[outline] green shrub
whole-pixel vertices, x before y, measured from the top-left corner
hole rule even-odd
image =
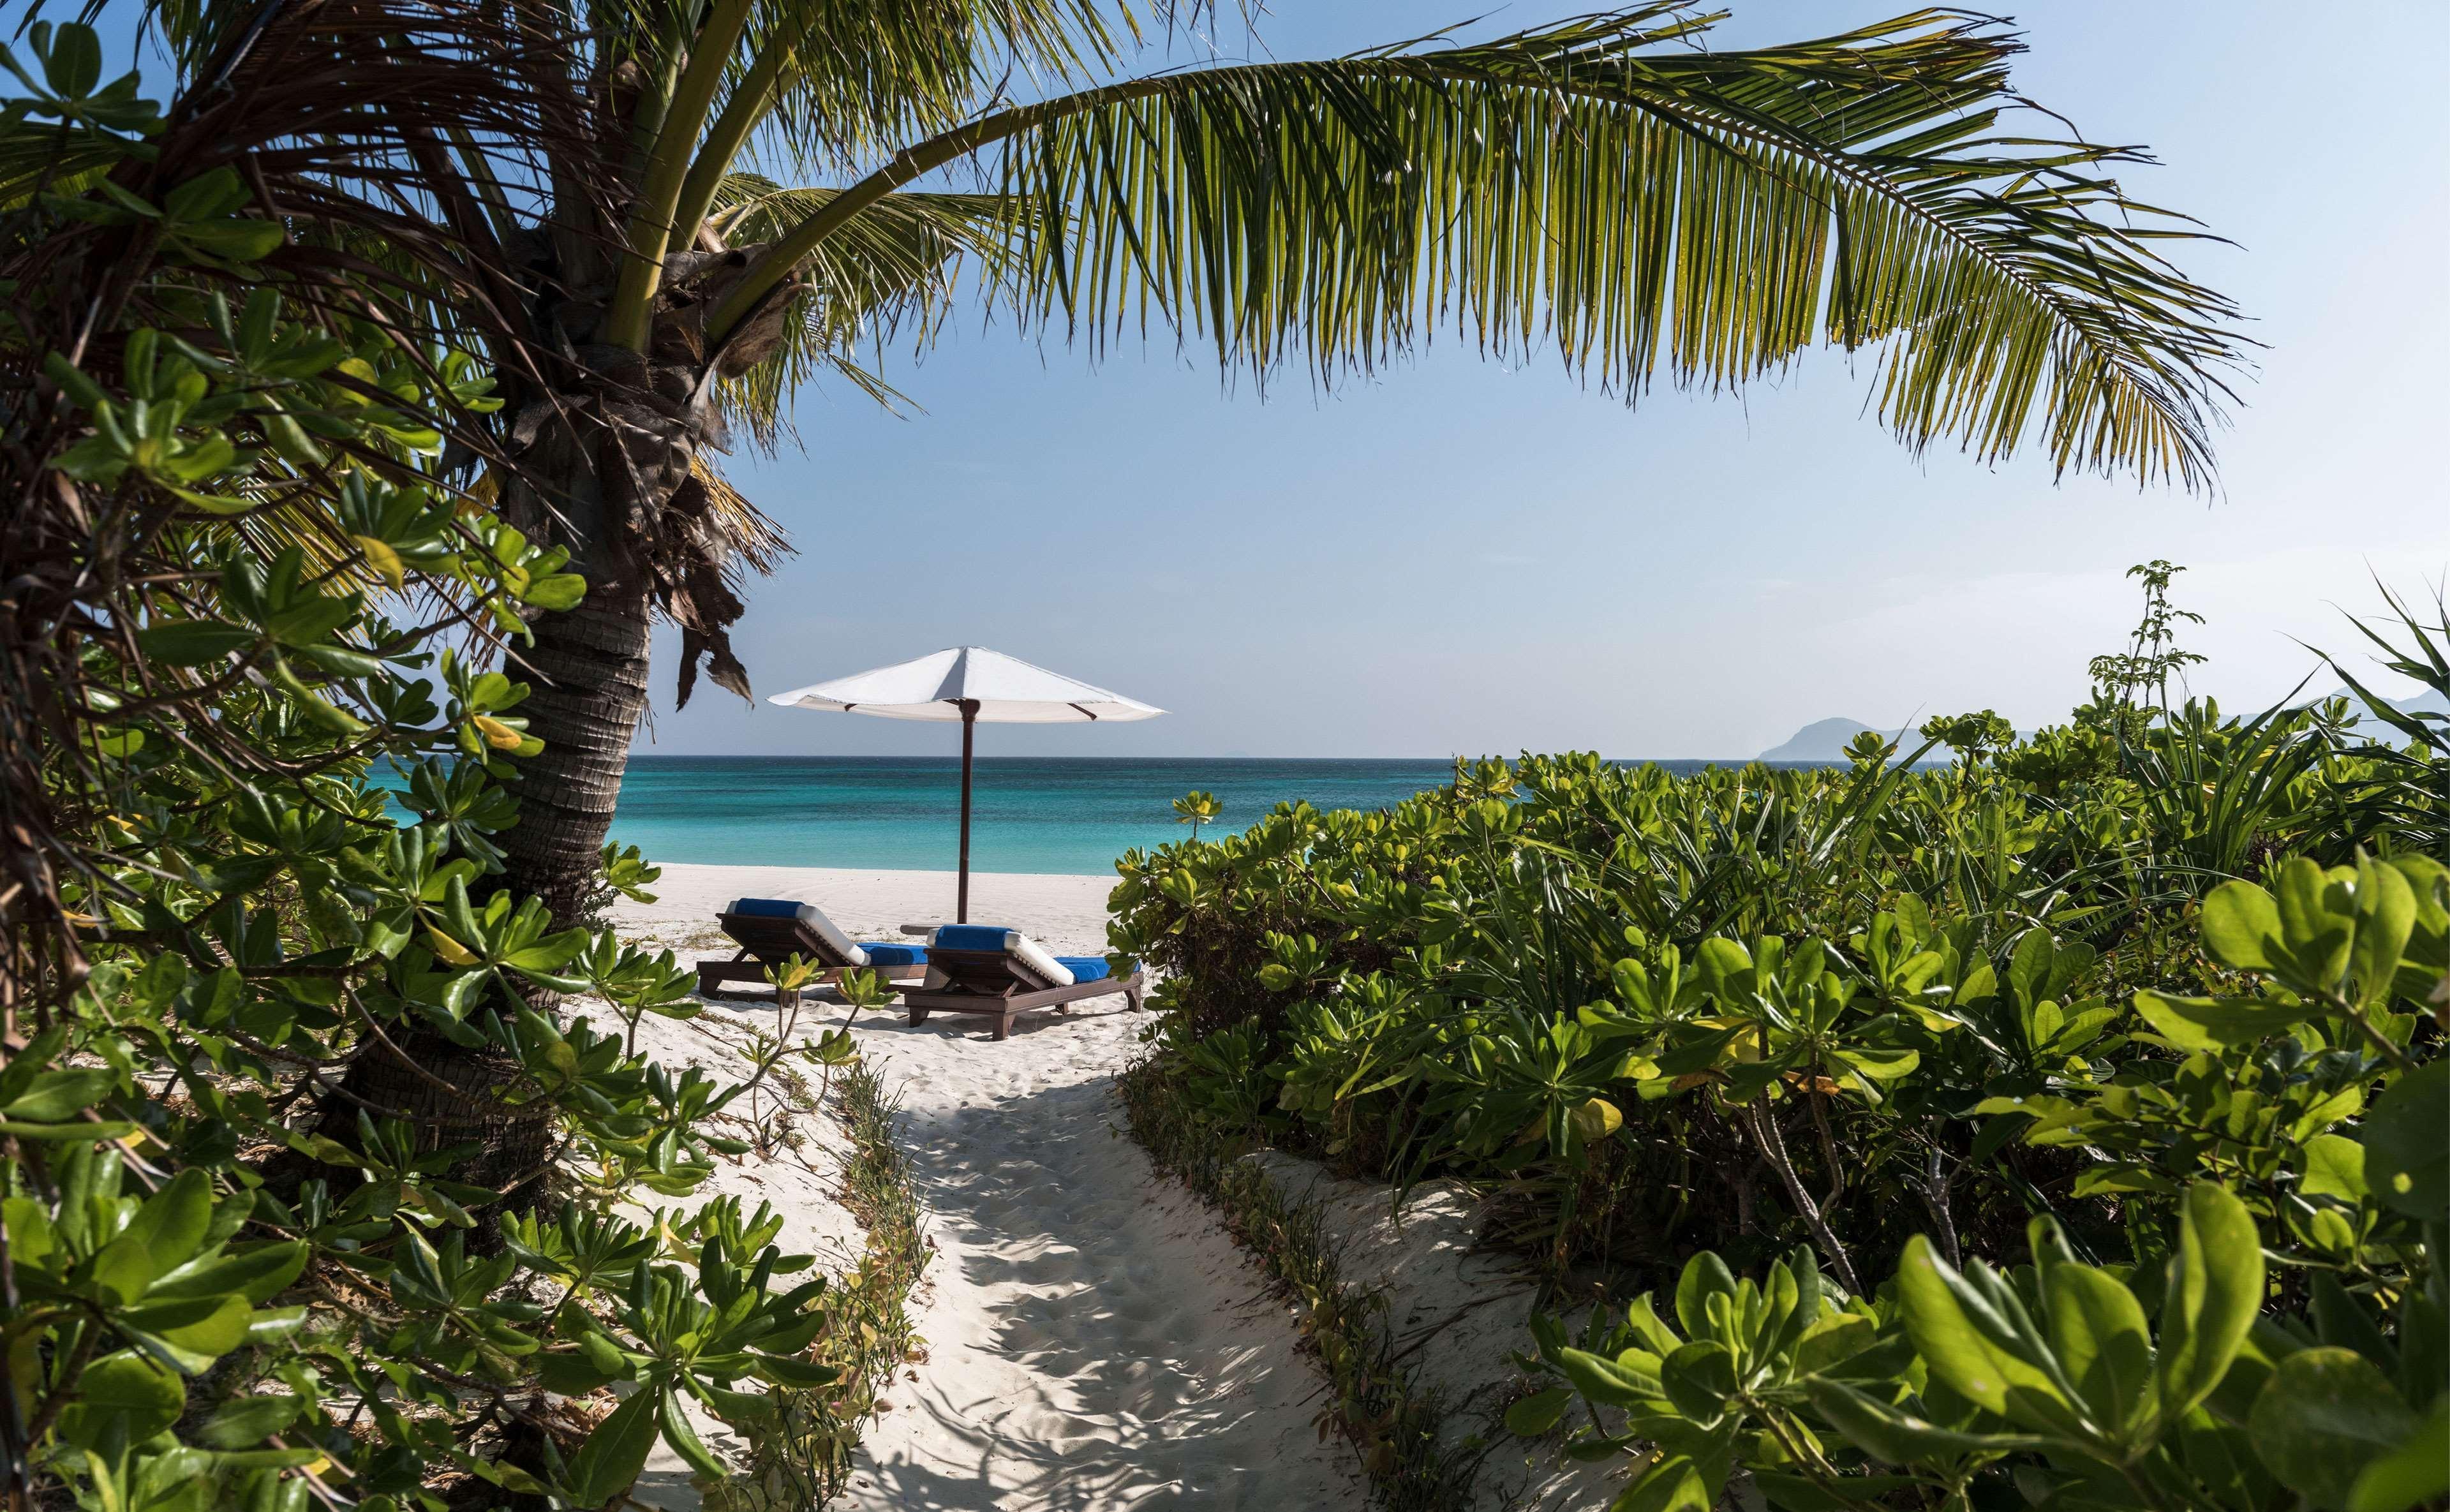
[[[1284,806],[1244,835],[1131,855],[1122,863],[1115,940],[1169,968],[1158,1044],[1191,1103],[1247,1129],[1247,1087],[1274,1084],[1256,1134],[1395,1185],[1457,1176],[1486,1195],[1492,1233],[1531,1252],[1577,1297],[1679,1281],[1672,1323],[1645,1298],[1602,1314],[1579,1340],[1544,1322],[1532,1364],[1558,1383],[1516,1406],[1517,1428],[1545,1434],[1580,1400],[1576,1452],[1639,1458],[1624,1507],[1707,1507],[1740,1469],[1779,1506],[2403,1507],[2439,1496],[2448,1311],[2436,1264],[2450,1187],[2450,1075],[2436,1057],[2450,1002],[2450,872],[2436,856],[2450,805],[2450,761],[2428,723],[2394,747],[2343,729],[2336,709],[2226,717],[2209,702],[2168,705],[2178,621],[2156,564],[2143,630],[2071,723],[2012,745],[1992,715],[1933,721],[1924,737],[1960,743],[1957,765],[1933,772],[1875,735],[1826,771],[1711,770],[1690,779],[1574,756],[1458,767],[1455,784],[1369,816]],[[2449,632],[2395,604],[2398,631],[2374,631],[2401,669],[2450,688]]]
[[[2325,870],[2300,859],[2282,868],[2272,890],[2232,882],[2207,899],[2201,922],[2207,955],[2242,976],[2235,991],[2193,998],[2137,993],[2134,1007],[2164,1056],[2128,1060],[2114,1076],[2050,1096],[1992,1098],[1974,1111],[2015,1120],[2015,1137],[2101,1153],[2077,1189],[2122,1194],[2129,1212],[2127,1259],[2083,1254],[2050,1216],[2032,1221],[2029,1266],[2003,1272],[1914,1238],[1876,1297],[1826,1286],[1809,1250],[1748,1281],[1706,1252],[1685,1266],[1669,1324],[1646,1296],[1571,1341],[1552,1320],[1534,1328],[1540,1364],[1561,1381],[1517,1415],[1517,1431],[1545,1434],[1579,1400],[1578,1444],[1644,1458],[1626,1505],[1708,1508],[1740,1466],[1778,1507],[2013,1503],[2110,1508],[2338,1508],[2395,1512],[2450,1496],[2450,1289],[2438,1264],[2450,1209],[2450,1064],[2410,1049],[2450,983],[2450,867],[2413,859]]]

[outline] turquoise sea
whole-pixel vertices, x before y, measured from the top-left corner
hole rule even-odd
[[[730,757],[639,756],[630,764],[612,834],[655,862],[949,870],[958,860],[959,763],[953,758]],[[981,758],[975,770],[972,866],[979,871],[1087,874],[1106,873],[1121,853],[1186,837],[1170,804],[1194,788],[1214,792],[1221,803],[1220,827],[1239,831],[1281,802],[1302,798],[1322,808],[1383,806],[1450,778],[1451,763],[1440,760]],[[1670,770],[1699,770],[1701,762],[1667,762]]]

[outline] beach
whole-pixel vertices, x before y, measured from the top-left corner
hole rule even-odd
[[[866,1014],[851,1026],[860,1048],[902,1099],[896,1134],[915,1164],[934,1254],[911,1304],[922,1349],[865,1432],[861,1465],[845,1502],[860,1508],[995,1508],[1024,1512],[1091,1512],[1185,1503],[1361,1509],[1369,1497],[1351,1446],[1316,1429],[1324,1380],[1295,1347],[1300,1335],[1257,1267],[1198,1199],[1156,1173],[1139,1147],[1124,1136],[1111,1081],[1155,1019],[1115,996],[1021,1018],[1006,1042],[991,1041],[982,1020],[940,1016],[914,1029],[897,1008]],[[898,925],[950,918],[955,880],[949,873],[667,865],[651,904],[622,903],[614,921],[625,937],[675,949],[684,960],[723,952],[714,911],[741,895],[814,901],[856,939],[895,940]],[[1110,876],[974,874],[971,919],[1020,928],[1063,954],[1101,950]],[[746,1026],[772,1021],[770,999],[747,990],[718,998],[699,1020],[649,1020],[659,1056],[701,1061]],[[713,1191],[763,1194],[791,1212],[794,1231],[839,1242],[841,1217],[797,1211],[829,1202],[824,1182],[740,1161],[718,1175]],[[674,1512],[696,1502],[675,1465],[641,1483]],[[820,1001],[803,1019],[804,1034],[841,1026],[845,1010]]]

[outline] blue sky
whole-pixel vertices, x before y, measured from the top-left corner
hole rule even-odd
[[[891,417],[842,383],[804,392],[796,415],[806,451],[730,460],[732,477],[792,532],[800,556],[752,590],[735,642],[761,695],[963,642],[987,645],[1167,707],[1173,716],[1125,727],[998,728],[982,742],[990,753],[1416,756],[1582,747],[1620,756],[1746,756],[1834,714],[1894,726],[1924,713],[1990,706],[2031,728],[2082,697],[2086,658],[2114,646],[2135,616],[2127,565],[2158,556],[2188,564],[2178,599],[2208,616],[2196,687],[2233,704],[2278,698],[2314,665],[2298,640],[2345,649],[2343,610],[2374,607],[2369,572],[2420,594],[2450,569],[2450,482],[2440,449],[2450,404],[2450,304],[2440,248],[2450,243],[2450,5],[2359,5],[2350,25],[2312,26],[2304,7],[2226,0],[2053,0],[2026,9],[2017,85],[2099,140],[2149,144],[2164,165],[2127,176],[2139,197],[2193,213],[2241,245],[2185,250],[2188,270],[2239,300],[2267,350],[2220,448],[2223,492],[2212,499],[2086,477],[2056,485],[2036,456],[1988,470],[1949,452],[1914,459],[1864,415],[1864,378],[1828,353],[1734,401],[1657,392],[1634,411],[1536,360],[1511,373],[1451,342],[1328,395],[1293,376],[1261,397],[1166,341],[1090,359],[962,315],[923,362],[890,369],[919,411]],[[949,751],[942,729],[743,704],[705,682],[685,712],[670,708],[676,636],[662,637],[646,753]],[[1275,57],[1320,55],[1419,34],[1478,7],[1284,2],[1259,29]],[[1909,9],[1906,0],[1738,3],[1718,43],[1743,47],[1825,32]],[[1517,0],[1482,29],[1509,29],[1592,7]],[[1179,39],[1144,64],[1189,61],[1196,47]]]

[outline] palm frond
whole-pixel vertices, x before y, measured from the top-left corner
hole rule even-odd
[[[839,171],[928,135],[952,128],[972,116],[1003,81],[1014,77],[1041,87],[1110,68],[1138,32],[1130,11],[1085,0],[774,0],[761,11],[743,62],[779,45],[791,48],[792,61],[778,82],[769,129],[757,138],[757,165],[798,176]]]
[[[1989,21],[1932,10],[1818,41],[1736,53],[1697,48],[1712,18],[1653,4],[1465,47],[1430,42],[1329,62],[1218,67],[1131,81],[996,113],[911,148],[806,220],[774,247],[777,263],[815,250],[929,171],[972,159],[1014,208],[1001,295],[1024,315],[1095,345],[1157,325],[1205,337],[1221,361],[1262,377],[1297,360],[1321,378],[1370,369],[1446,330],[1505,359],[1551,349],[1567,368],[1637,400],[1663,367],[1677,383],[1730,389],[1773,374],[1821,342],[1871,353],[1879,416],[1913,449],[1951,439],[1986,463],[2007,458],[2035,431],[2055,467],[2209,484],[2212,436],[2246,348],[2230,300],[2189,281],[2158,248],[2202,233],[2123,192],[2110,170],[2148,160],[2137,150],[2002,133],[2017,36]],[[750,279],[714,320],[737,320],[757,291]]]
[[[904,399],[860,353],[863,343],[879,356],[896,340],[923,346],[947,312],[964,263],[982,262],[988,278],[1011,245],[1007,232],[1014,207],[999,196],[911,193],[893,196],[872,207],[805,262],[777,352],[720,386],[728,418],[747,426],[758,445],[769,448],[784,436],[788,399],[805,381],[829,373],[883,404],[898,407]],[[717,194],[712,221],[727,242],[749,246],[770,242],[831,200],[838,189],[785,187],[755,174],[729,175]]]

